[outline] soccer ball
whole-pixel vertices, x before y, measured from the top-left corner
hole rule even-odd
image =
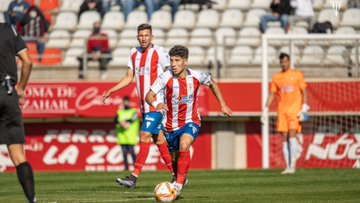
[[[174,186],[169,182],[165,182],[167,181],[163,182],[162,182],[156,185],[154,192],[154,196],[157,201],[160,202],[172,202],[176,200],[176,195]]]

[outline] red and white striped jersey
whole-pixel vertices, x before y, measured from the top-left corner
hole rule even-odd
[[[178,130],[188,123],[192,122],[200,126],[200,115],[198,111],[198,94],[199,86],[202,85],[210,86],[210,75],[203,72],[190,69],[187,69],[187,74],[185,78],[179,78],[175,76],[171,70],[167,71],[159,76],[155,83],[151,86],[151,90],[156,94],[160,93],[163,90],[165,90],[165,101],[169,109],[164,117],[163,122],[164,126],[167,131],[172,132]]]
[[[166,67],[170,66],[170,58],[167,51],[164,48],[157,45],[152,45],[147,51],[143,52],[140,47],[136,47],[132,48],[128,61],[128,66],[131,70],[135,70],[135,76],[137,92],[139,97],[140,109],[141,113],[156,112],[156,109],[149,105],[145,101],[145,97],[150,88],[151,84],[153,84],[157,77],[165,71]],[[164,93],[160,92],[156,97],[156,101],[163,102],[164,100]]]

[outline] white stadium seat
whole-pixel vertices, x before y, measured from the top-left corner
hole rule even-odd
[[[328,50],[325,58],[324,63],[330,65],[332,64],[337,65],[344,65],[345,63],[345,58],[347,50],[346,49],[344,46],[331,46]]]
[[[77,30],[73,35],[72,40],[70,44],[70,47],[82,47],[86,46],[87,39],[88,39],[91,34],[91,31],[89,30]]]
[[[236,43],[238,45],[245,45],[249,46],[256,47],[260,45],[260,38],[261,34],[258,28],[252,27],[246,27],[239,31],[239,37]]]
[[[262,9],[253,9],[251,10],[247,13],[244,25],[247,26],[253,26],[258,27],[259,25],[261,16],[266,14],[266,11]]]
[[[125,25],[126,28],[129,28],[133,29],[137,28],[138,25],[145,23],[149,22],[148,21],[147,15],[145,11],[139,10],[133,10],[128,16],[127,21]]]
[[[108,38],[109,46],[111,49],[115,48],[117,45],[118,35],[116,31],[115,30],[107,29],[103,29],[102,32],[106,34],[107,34]]]
[[[237,29],[241,28],[241,27],[243,23],[243,16],[241,12],[239,10],[235,9],[231,9],[223,12],[220,25],[222,27],[232,27]]]
[[[172,23],[172,19],[171,14],[169,11],[161,10],[157,10],[159,11],[154,12],[151,17],[150,24],[151,24],[153,28],[157,28],[166,30],[170,29]]]
[[[122,67],[126,67],[127,65],[130,52],[131,48],[129,47],[125,48],[119,47],[112,52],[112,59],[109,63],[110,66]]]
[[[136,35],[137,37],[137,30],[135,29],[125,29],[120,33],[120,37],[118,42],[117,47],[133,47],[138,46],[138,41]]]
[[[65,29],[71,31],[75,30],[77,25],[78,20],[78,16],[73,12],[65,11],[64,12],[60,12],[56,17],[53,29]]]
[[[164,44],[165,40],[165,34],[163,30],[161,29],[153,28],[152,31],[153,37],[154,35],[153,43],[156,44],[163,46],[162,45]]]
[[[80,7],[84,0],[63,0],[62,3],[61,8],[60,6],[60,11],[70,11],[75,12],[77,13],[80,9]]]
[[[306,28],[302,27],[292,27],[288,33],[289,34],[308,34],[308,30]]]
[[[300,62],[301,65],[318,65],[322,63],[323,62],[324,52],[324,51],[320,46],[312,45],[313,46],[308,46],[303,50],[303,54],[301,59]]]
[[[277,55],[276,49],[273,47],[269,46],[268,48],[267,46],[267,50],[268,56],[267,54],[268,60],[268,64],[270,65],[274,64],[278,64]],[[258,65],[262,64],[262,47],[258,47],[255,51],[255,55],[253,61],[252,59],[252,63]]]
[[[123,29],[125,24],[124,16],[123,13],[116,11],[110,11],[112,12],[107,12],[104,17],[101,25],[102,29],[111,29],[119,31]]]
[[[353,8],[345,10],[341,23],[341,26],[349,26],[357,28],[360,28],[360,8]]]
[[[0,12],[6,12],[8,9],[9,5],[12,1],[13,0],[0,0]]]
[[[189,44],[192,46],[203,46],[208,47],[212,45],[213,43],[213,39],[212,34],[213,34],[210,29],[204,28],[195,28],[191,33],[190,38],[191,36]]]
[[[358,47],[354,47],[351,51],[351,59],[354,65],[356,62],[356,55],[357,55],[358,58],[357,59],[360,63],[360,46]],[[357,54],[355,53],[359,53]]]
[[[356,34],[356,32],[354,28],[352,27],[341,27],[337,29],[334,33],[336,35],[341,35]],[[352,46],[355,42],[355,40],[333,40],[332,39],[331,44],[336,45]]]
[[[238,46],[231,50],[231,52],[230,57],[228,61],[228,64],[232,66],[237,65],[250,65],[253,58],[253,51],[250,47],[246,46]]]
[[[333,26],[334,27],[338,27],[339,23],[339,16],[335,16],[334,11],[331,9],[324,9],[320,11],[318,18],[318,22],[321,22],[330,21]]]
[[[70,42],[71,36],[70,38],[70,33],[66,30],[53,30],[49,35],[49,39],[47,43],[46,42],[46,47],[49,48],[68,48]]]
[[[5,15],[4,17],[5,13],[0,12],[0,23],[4,23],[5,21]]]
[[[322,9],[324,4],[324,0],[314,0],[313,5],[313,9],[316,10],[321,10]]]
[[[248,10],[250,9],[251,1],[252,0],[229,0],[228,7],[228,9],[233,9]]]
[[[62,63],[63,66],[79,66],[79,62],[77,58],[77,57],[81,56],[84,52],[84,48],[70,48],[66,51],[64,59]]]
[[[292,56],[295,63],[298,63],[300,59],[301,55],[300,49],[296,46],[293,46],[292,52],[293,50]],[[290,46],[288,45],[284,46],[283,46],[279,49],[278,56],[281,53],[286,53],[290,55],[291,56],[290,50]],[[278,63],[278,58],[276,62]]]
[[[270,5],[272,1],[273,0],[253,0],[253,2],[251,6],[251,8],[258,8],[265,9],[269,9]]]
[[[226,46],[231,46],[235,44],[236,40],[236,33],[234,29],[232,28],[219,28],[215,33],[217,41],[217,44],[222,45],[224,45],[224,41]]]
[[[323,8],[327,9],[331,9],[333,8],[332,1],[328,0],[325,0],[325,5],[324,3]],[[342,3],[340,9],[343,10],[347,7],[348,1],[349,0],[342,0]]]
[[[206,9],[208,10],[202,10],[198,15],[198,20],[196,26],[198,28],[205,28],[216,29],[218,26],[220,21],[220,17],[218,12],[215,10],[210,10]]]
[[[98,21],[101,21],[101,17],[99,13],[95,11],[85,11],[87,12],[83,12],[80,17],[78,27],[76,28],[81,29],[93,29],[93,24]]]
[[[220,11],[223,11],[227,8],[228,0],[211,0],[216,3],[211,7],[213,8]]]
[[[201,66],[205,65],[205,51],[202,47],[196,46],[190,46],[188,47],[189,51],[189,58],[188,63],[190,67],[195,68],[197,68],[193,66]]]
[[[180,44],[184,46],[187,46],[189,41],[189,34],[187,30],[186,29],[178,28],[172,28],[174,29],[170,29],[170,30],[167,34],[167,38],[165,42],[165,46],[170,47],[175,45]]]
[[[173,25],[173,28],[178,28],[193,29],[195,26],[196,20],[196,16],[194,12],[190,10],[180,10],[178,11],[177,11]]]

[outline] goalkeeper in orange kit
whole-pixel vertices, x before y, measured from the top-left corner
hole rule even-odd
[[[286,165],[286,169],[281,174],[290,174],[295,173],[296,167],[296,157],[298,148],[298,144],[296,138],[296,134],[301,132],[301,122],[307,120],[307,112],[310,108],[307,104],[307,98],[306,89],[307,85],[301,72],[296,70],[290,69],[290,59],[289,55],[285,53],[281,53],[279,57],[282,71],[273,76],[270,86],[270,93],[267,99],[266,105],[263,112],[262,121],[263,121],[268,112],[269,107],[275,98],[275,94],[279,96],[279,101],[277,109],[277,131],[283,136],[283,153]]]

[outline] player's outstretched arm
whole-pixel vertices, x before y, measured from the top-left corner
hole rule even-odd
[[[221,92],[220,89],[215,81],[211,79],[210,82],[210,89],[214,95],[217,99],[219,103],[221,106],[221,110],[223,114],[227,116],[231,116],[232,115],[232,111],[231,110],[226,104],[224,100]]]
[[[104,92],[102,96],[101,95],[101,100],[104,104],[106,100],[112,94],[117,91],[129,85],[132,81],[134,77],[134,70],[131,70],[130,67],[127,71],[126,75],[122,78],[118,84],[114,86],[110,89]]]
[[[156,94],[151,90],[149,90],[149,91],[146,95],[145,100],[147,103],[155,108],[156,108],[156,110],[162,113],[166,112],[167,110],[168,112],[168,107],[163,103],[158,102],[155,98],[156,98]]]
[[[19,97],[19,101],[20,105],[23,105],[25,101],[25,96],[24,91],[26,87],[27,83],[29,79],[32,68],[32,62],[28,53],[28,51],[24,50],[25,51],[21,51],[18,55],[20,58],[22,62],[21,76],[20,77],[19,83],[16,89],[17,93]]]

